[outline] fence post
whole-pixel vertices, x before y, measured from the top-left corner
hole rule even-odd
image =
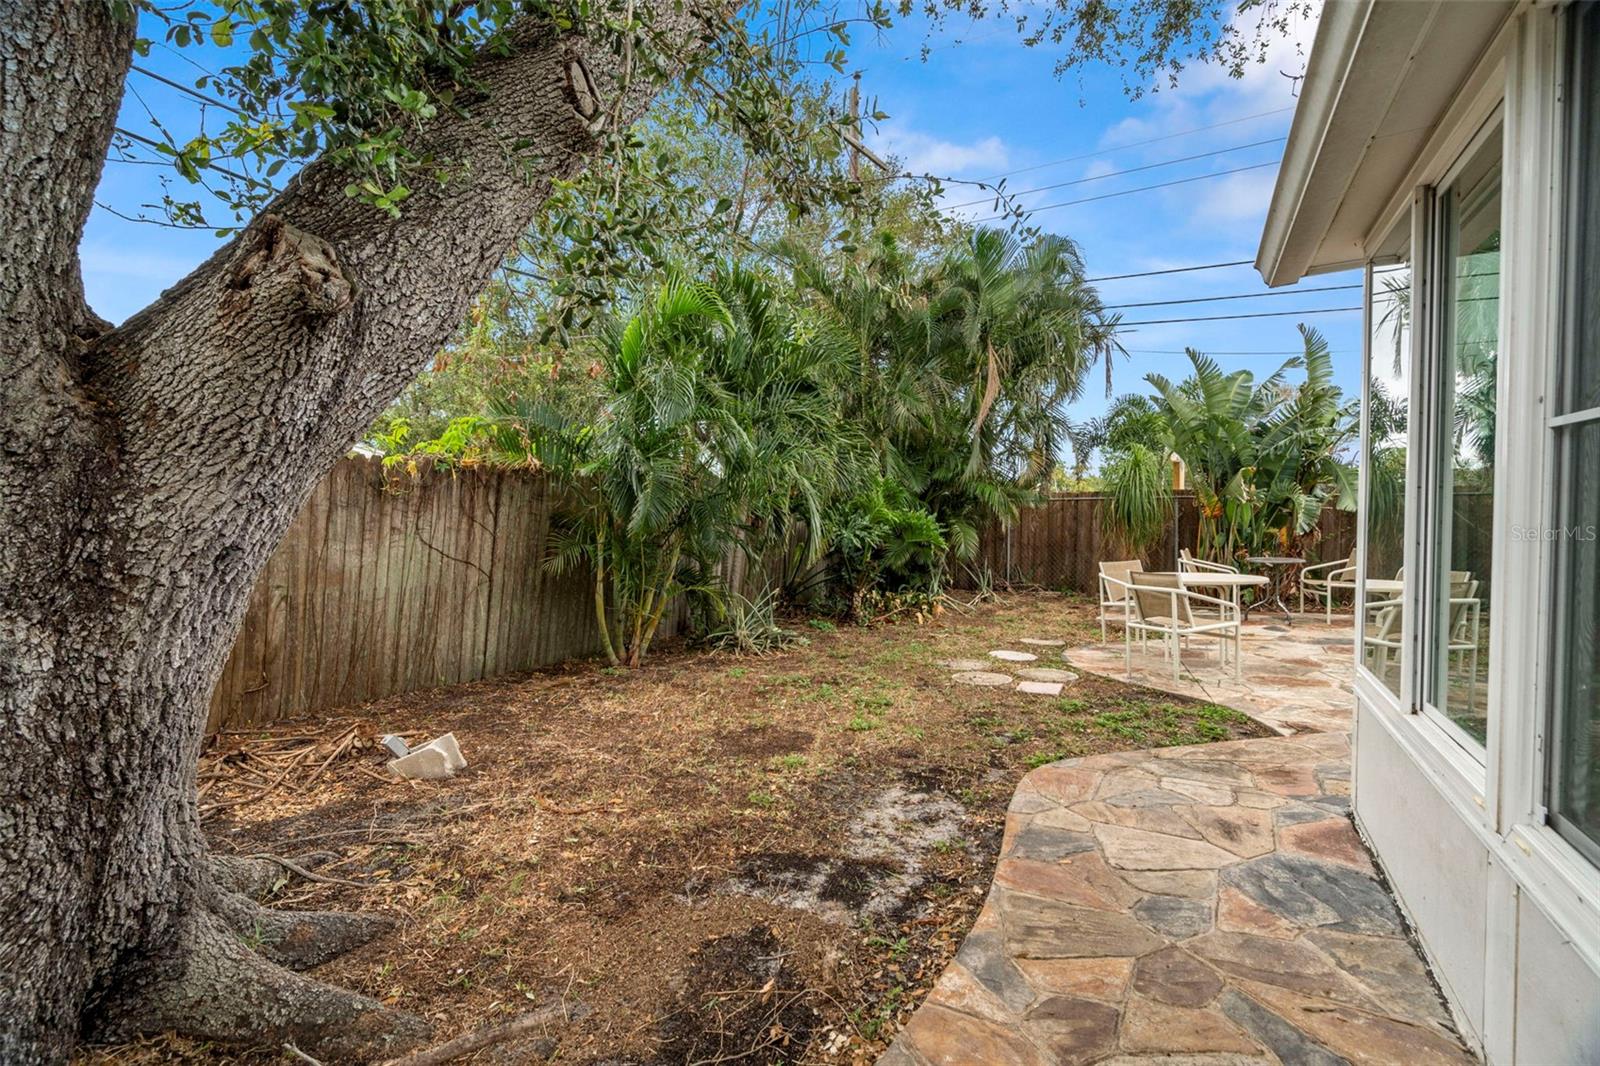
[[[1180,542],[1180,526],[1179,517],[1180,499],[1175,493],[1171,498],[1172,516],[1172,527],[1171,550],[1172,570],[1175,572],[1181,569],[1179,564]]]

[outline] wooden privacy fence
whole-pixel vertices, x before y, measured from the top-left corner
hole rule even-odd
[[[546,478],[528,471],[466,470],[387,479],[378,460],[342,460],[314,492],[270,559],[251,597],[242,627],[212,698],[209,729],[240,728],[416,690],[527,671],[601,652],[587,575],[552,576],[543,566],[548,530],[557,502]],[[992,527],[982,536],[979,560],[998,580],[1093,593],[1099,560],[1123,555],[1102,533],[1102,494],[1068,494],[1026,511],[1010,530]],[[1172,569],[1176,546],[1195,543],[1197,516],[1193,495],[1177,495],[1173,527],[1145,560],[1148,567]],[[1355,515],[1330,508],[1323,512],[1319,558],[1339,558],[1353,550]],[[771,576],[772,566],[750,566],[737,554],[722,567],[726,584],[751,596]],[[679,603],[662,623],[662,637],[681,630],[685,612]]]
[[[314,492],[269,562],[253,592],[241,630],[212,699],[210,729],[234,728],[420,689],[529,670],[601,651],[593,614],[592,581],[580,575],[556,578],[542,564],[554,499],[546,479],[532,472],[475,470],[433,472],[386,482],[379,461],[353,458],[341,461]]]
[[[1098,564],[1101,560],[1127,558],[1126,549],[1104,534],[1102,515],[1108,497],[1097,493],[1075,493],[1052,496],[1042,506],[1026,509],[1010,528],[994,524],[984,531],[975,565],[981,570],[986,566],[996,581],[1040,586],[1094,594],[1097,588]],[[1193,547],[1197,541],[1199,517],[1194,493],[1175,493],[1173,515],[1165,533],[1143,558],[1147,569],[1174,570],[1179,547]],[[1322,512],[1312,561],[1341,558],[1353,553],[1356,540],[1355,513],[1327,507]]]

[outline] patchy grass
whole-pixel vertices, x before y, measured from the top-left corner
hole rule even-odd
[[[249,801],[259,782],[227,771],[228,736],[207,757],[208,803],[227,803],[205,824],[219,851],[333,855],[321,872],[362,885],[291,882],[274,903],[285,907],[381,910],[400,920],[400,931],[321,967],[316,975],[431,1018],[443,1039],[558,998],[588,1007],[589,1014],[554,1033],[553,1062],[680,1062],[721,1019],[761,1017],[762,1027],[711,1033],[723,1062],[869,1062],[883,1049],[947,963],[976,915],[993,869],[1008,801],[1022,773],[1050,761],[1114,750],[1262,735],[1267,732],[1240,713],[1084,673],[1059,700],[954,684],[938,659],[979,658],[1024,636],[1064,638],[1071,647],[1099,638],[1092,600],[1028,593],[924,622],[871,628],[811,624],[811,644],[752,657],[666,647],[637,672],[578,662],[534,675],[393,697],[328,720],[284,724],[261,734],[336,736],[356,725],[364,742],[304,787],[292,780],[265,801]],[[470,766],[450,782],[387,781],[371,738],[394,731],[416,738],[454,731]],[[955,822],[916,840],[916,823],[883,834],[903,855],[857,855],[864,809],[916,795],[958,811]],[[278,1049],[228,1056],[207,1045],[160,1038],[84,1052],[86,1062],[280,1062]],[[825,910],[793,906],[793,892],[819,883]],[[542,1061],[529,1050],[508,1046],[496,1061]],[[914,870],[900,894],[880,907],[901,868]],[[759,994],[767,979],[790,991],[768,1003]],[[1034,649],[1042,666],[1059,664],[1055,649]]]

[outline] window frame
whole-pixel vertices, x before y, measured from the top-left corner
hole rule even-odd
[[[1421,344],[1415,347],[1414,402],[1411,437],[1420,452],[1418,567],[1406,571],[1415,574],[1413,654],[1410,707],[1435,725],[1474,762],[1487,766],[1489,740],[1478,741],[1432,700],[1436,685],[1447,676],[1448,654],[1441,654],[1441,635],[1449,625],[1450,611],[1441,608],[1449,592],[1441,542],[1443,531],[1451,529],[1454,473],[1454,406],[1446,403],[1446,383],[1454,396],[1455,360],[1446,343],[1455,336],[1450,317],[1455,313],[1453,257],[1447,243],[1452,220],[1451,191],[1466,170],[1492,141],[1498,140],[1500,230],[1504,234],[1506,214],[1507,134],[1504,98],[1482,119],[1441,176],[1426,191],[1423,224],[1425,233],[1423,262],[1413,267],[1427,272],[1424,281],[1426,327]],[[1497,318],[1496,389],[1499,397],[1504,373],[1506,279],[1503,272],[1497,287]],[[1493,716],[1493,682],[1498,669],[1490,651],[1485,687],[1489,718]],[[1496,462],[1493,491],[1498,501],[1500,463]],[[1497,402],[1496,439],[1500,438],[1501,413]]]
[[[1378,355],[1373,341],[1376,323],[1374,302],[1379,272],[1405,263],[1408,274],[1413,312],[1406,328],[1410,336],[1406,343],[1404,379],[1407,390],[1400,396],[1407,403],[1407,483],[1412,483],[1416,455],[1412,437],[1412,406],[1416,380],[1417,326],[1414,308],[1418,307],[1416,269],[1412,251],[1413,213],[1409,212],[1391,227],[1385,246],[1399,249],[1369,259],[1363,267],[1363,329],[1359,427],[1358,514],[1355,563],[1357,584],[1354,607],[1355,679],[1368,702],[1379,700],[1394,713],[1412,705],[1410,670],[1414,656],[1410,639],[1414,625],[1408,595],[1398,596],[1402,614],[1395,689],[1375,674],[1367,664],[1365,641],[1369,577],[1369,520],[1371,436],[1370,415],[1374,366]],[[1412,510],[1408,497],[1401,532],[1402,560],[1411,534]]]
[[[1600,406],[1565,410],[1579,393],[1570,388],[1578,367],[1574,357],[1579,341],[1577,306],[1583,295],[1576,267],[1579,243],[1575,229],[1584,192],[1580,137],[1585,112],[1576,104],[1577,92],[1563,92],[1558,122],[1558,189],[1553,197],[1560,246],[1554,251],[1559,265],[1560,296],[1547,381],[1548,403],[1540,431],[1549,469],[1546,516],[1548,529],[1565,528],[1567,498],[1562,489],[1562,475],[1582,428],[1600,423]],[[1562,586],[1566,544],[1547,553],[1545,592],[1549,622],[1544,669],[1548,696],[1542,707],[1542,772],[1537,779],[1537,813],[1545,824],[1592,866],[1600,871],[1600,840],[1560,812],[1564,746],[1567,739],[1565,697],[1568,685],[1564,648],[1571,603]],[[1559,51],[1561,88],[1573,87],[1581,75],[1600,76],[1600,43],[1591,54],[1581,54],[1578,36],[1566,22]],[[1571,17],[1600,17],[1593,13],[1581,14],[1574,8]],[[1588,222],[1600,232],[1600,217]],[[1600,254],[1600,240],[1595,241],[1595,254]]]

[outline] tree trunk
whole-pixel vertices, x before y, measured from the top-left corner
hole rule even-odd
[[[422,185],[396,221],[345,196],[346,176],[321,163],[308,166],[248,229],[143,312],[113,330],[84,304],[77,252],[130,62],[134,27],[103,0],[0,0],[0,323],[0,1062],[63,1062],[76,1040],[169,1027],[219,1040],[291,1041],[319,1058],[365,1058],[418,1039],[426,1027],[373,1001],[291,974],[369,936],[381,923],[335,915],[286,915],[260,909],[237,891],[251,878],[209,858],[197,814],[195,774],[208,702],[259,572],[314,485],[447,339],[558,178],[569,177],[594,156],[611,93],[627,93],[616,113],[631,121],[655,90],[647,78],[620,79],[621,51],[531,22],[520,26],[511,54],[479,62],[484,95],[423,131],[422,147],[459,164],[450,183]],[[654,32],[687,48],[699,40],[698,16],[663,4]],[[239,930],[267,929],[267,942],[251,949]]]

